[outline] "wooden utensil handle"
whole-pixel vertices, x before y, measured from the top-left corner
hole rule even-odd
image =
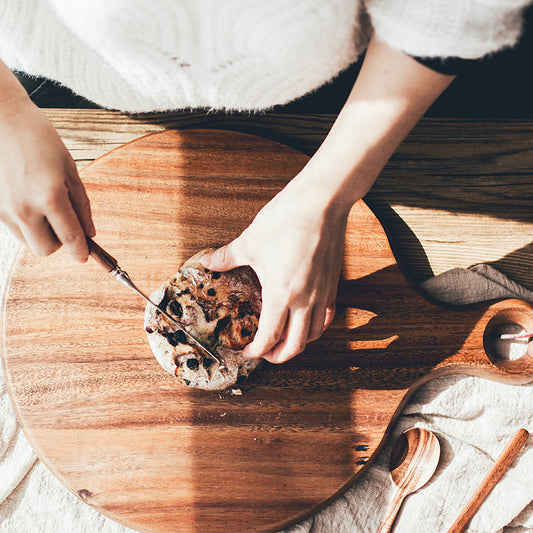
[[[382,521],[378,530],[376,533],[389,533],[391,530],[397,515],[406,496],[406,493],[397,487],[395,487],[393,495],[388,507],[386,514]]]
[[[87,237],[87,242],[89,249],[90,254],[106,271],[111,272],[119,268],[118,261],[107,252],[103,249],[95,242],[91,238]]]
[[[500,455],[491,469],[482,481],[480,485],[457,519],[448,531],[448,533],[461,533],[487,496],[511,464],[528,439],[529,435],[528,431],[524,429],[520,429],[514,436]]]

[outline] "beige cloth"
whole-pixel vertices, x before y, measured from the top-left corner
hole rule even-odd
[[[421,389],[407,405],[395,426],[393,438],[409,427],[418,426],[430,429],[438,435],[442,449],[442,461],[434,477],[427,486],[408,498],[404,504],[395,527],[395,533],[431,533],[446,532],[509,438],[522,426],[533,434],[533,385],[511,386],[477,378],[452,376],[431,381]],[[127,533],[131,530],[103,516],[65,489],[36,456],[26,439],[15,417],[7,394],[4,378],[0,374],[0,533]],[[334,503],[315,516],[289,529],[290,533],[368,533],[375,531],[384,513],[392,489],[388,476],[390,442],[360,480]],[[533,436],[519,457],[490,495],[472,521],[467,531],[483,533],[521,533],[533,531]],[[514,284],[489,267],[483,266],[474,271],[456,270],[426,282],[426,289],[447,299],[492,298],[496,289],[498,296],[519,296],[533,302],[533,294]],[[4,227],[0,225],[0,290],[4,287],[18,244]],[[450,279],[455,291],[450,292]]]

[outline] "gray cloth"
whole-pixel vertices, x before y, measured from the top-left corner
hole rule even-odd
[[[533,302],[533,292],[528,290],[489,265],[479,264],[467,269],[455,268],[427,280],[420,285],[422,289],[439,300],[447,303],[463,305],[496,299],[513,298],[518,298],[526,301]]]

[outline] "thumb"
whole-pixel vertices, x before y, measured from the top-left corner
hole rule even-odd
[[[326,311],[325,319],[323,329],[324,332],[330,326],[335,316],[336,312],[336,306],[335,301],[327,306]]]
[[[247,264],[238,258],[236,241],[232,241],[232,242],[213,251],[207,253],[200,258],[200,262],[204,267],[214,271],[223,272],[227,271],[242,265]]]

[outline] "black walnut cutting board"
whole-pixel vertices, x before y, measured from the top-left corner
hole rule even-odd
[[[451,373],[467,373],[519,384],[533,380],[533,350],[513,362],[498,358],[492,347],[492,332],[509,321],[530,329],[533,325],[533,307],[515,300],[458,309],[440,307],[423,298],[406,280],[392,253],[384,230],[362,201],[353,208],[348,227],[343,271],[334,323],[322,339],[308,346],[305,353],[283,366],[267,366],[236,394],[188,390],[160,368],[149,348],[143,328],[143,301],[106,275],[94,261],[80,267],[61,252],[43,260],[22,249],[13,268],[4,299],[3,326],[3,360],[8,386],[19,420],[40,458],[72,492],[110,517],[140,531],[179,532],[276,531],[316,511],[351,484],[376,455],[401,409],[417,386],[434,377]],[[136,140],[93,162],[81,172],[92,202],[98,242],[113,255],[148,294],[175,272],[184,260],[203,247],[222,245],[238,235],[252,220],[256,212],[304,166],[308,157],[283,145],[245,134],[204,130],[167,131]]]

